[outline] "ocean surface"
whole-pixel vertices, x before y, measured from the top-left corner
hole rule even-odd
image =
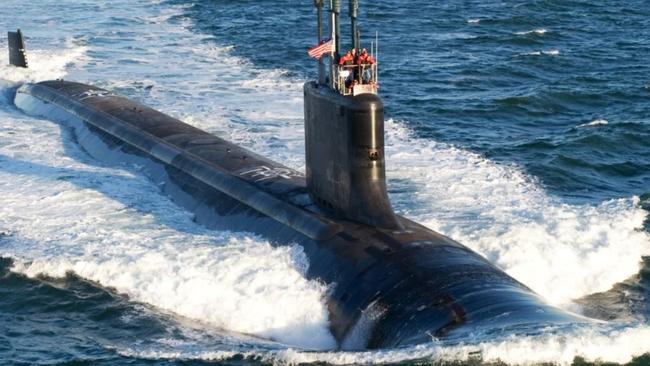
[[[95,84],[115,91],[303,171],[302,83],[316,77],[316,66],[305,50],[316,42],[314,2],[289,0],[109,0],[3,0],[0,4],[0,31],[21,28],[27,37],[29,70],[9,68],[5,39],[0,39],[0,365],[212,365],[397,363],[405,365],[505,363],[511,365],[525,364],[618,363],[650,364],[650,20],[647,1],[493,1],[361,0],[360,23],[363,45],[368,48],[379,31],[380,86],[387,117],[387,172],[391,199],[398,212],[471,247],[557,306],[603,321],[592,326],[515,337],[486,330],[460,342],[440,340],[407,348],[357,352],[336,351],[324,300],[328,287],[303,276],[309,264],[297,247],[278,247],[251,233],[207,230],[167,197],[135,166],[108,166],[86,155],[66,125],[25,115],[12,103],[16,88],[26,82],[60,78]]]

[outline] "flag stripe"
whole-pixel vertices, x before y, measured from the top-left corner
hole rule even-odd
[[[332,47],[333,43],[331,39],[330,40],[324,43],[318,45],[308,50],[308,55],[313,58],[320,59],[324,54],[333,52],[332,51]]]
[[[309,51],[309,55],[312,57],[314,57],[323,53],[330,52],[331,52],[331,46],[330,48],[327,44],[326,46],[320,47],[317,48]]]
[[[331,42],[329,41],[327,42],[322,44],[315,47],[309,50],[312,52],[316,52],[320,51],[324,49],[330,48],[331,44]]]

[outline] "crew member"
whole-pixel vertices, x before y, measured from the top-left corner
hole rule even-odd
[[[346,53],[346,54],[339,59],[339,66],[341,66],[340,72],[340,76],[344,79],[344,85],[346,92],[348,91],[354,78],[354,73],[350,70],[350,66],[354,65],[354,57],[351,50]]]
[[[358,58],[357,63],[363,71],[362,72],[362,78],[363,84],[368,84],[371,80],[371,74],[370,69],[365,67],[375,63],[374,58],[368,54],[367,49],[363,48]]]
[[[354,57],[352,53],[352,51],[348,51],[344,56],[339,59],[339,65],[343,66],[352,65],[354,64]]]
[[[358,62],[356,62],[360,65],[369,64],[371,65],[375,63],[375,62],[374,58],[370,55],[368,53],[366,48],[362,49],[361,53],[358,58]]]

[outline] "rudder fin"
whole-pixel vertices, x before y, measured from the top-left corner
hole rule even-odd
[[[8,32],[9,59],[10,64],[17,67],[21,67],[26,68],[28,67],[23,37],[19,28],[16,32]]]

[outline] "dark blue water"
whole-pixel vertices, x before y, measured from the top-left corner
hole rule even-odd
[[[387,117],[408,126],[415,138],[453,145],[502,165],[516,167],[562,204],[595,207],[611,199],[639,197],[639,206],[650,212],[650,7],[645,1],[538,1],[516,2],[484,1],[450,1],[446,2],[381,0],[361,1],[360,21],[363,42],[367,48],[379,30],[381,94],[385,101]],[[29,277],[10,271],[12,260],[0,258],[0,364],[31,365],[141,365],[266,364],[290,362],[278,344],[257,343],[243,336],[228,337],[228,330],[214,331],[196,319],[181,319],[145,302],[137,302],[116,290],[69,273],[65,278]],[[182,12],[164,21],[178,25],[189,20],[189,30],[201,36],[196,47],[233,46],[230,51],[260,72],[282,69],[287,80],[302,80],[315,77],[316,64],[307,58],[305,50],[316,42],[314,12],[311,1],[279,0],[200,1],[168,0],[154,6],[161,8],[185,5]],[[638,257],[642,271],[606,291],[594,293],[577,300],[584,315],[643,326],[650,320],[650,257]],[[136,60],[107,60],[105,53],[154,52],[140,49],[129,28],[149,26],[137,16],[128,20],[109,16],[102,36],[71,35],[79,42],[102,49],[90,51],[92,67],[110,69],[113,76]],[[118,91],[146,102],[149,97],[161,104],[171,99],[155,98],[157,77],[153,69],[144,82],[117,85]],[[365,362],[401,362],[405,364],[427,364],[443,362],[437,353],[406,361],[370,353]],[[111,7],[83,3],[70,9],[58,8],[52,13],[79,12],[77,22],[95,12],[111,14]],[[55,17],[24,26],[46,33],[49,26],[70,32],[78,26]],[[114,82],[110,77],[82,72],[78,74],[104,85]],[[179,87],[178,105],[192,105],[193,95]],[[315,356],[315,362],[343,363],[333,351],[325,356]],[[187,70],[177,72],[199,81],[211,77]],[[14,233],[0,229],[0,245],[10,240]],[[650,364],[649,356],[640,356],[634,364]],[[650,232],[650,218],[636,230]],[[25,5],[12,5],[0,12],[4,15]],[[151,348],[162,351],[148,354],[137,351]],[[233,349],[233,355],[208,353]],[[463,362],[480,364],[481,358]],[[238,110],[228,112],[239,117]],[[129,81],[140,76],[128,75]]]
[[[549,190],[567,197],[593,202],[610,198],[647,194],[650,189],[650,124],[647,119],[650,114],[650,9],[645,1],[618,2],[546,1],[513,2],[471,1],[464,2],[392,1],[361,2],[360,24],[363,42],[368,49],[376,31],[380,31],[381,93],[385,99],[389,116],[406,121],[422,136],[459,145],[499,161],[515,162],[540,179]],[[297,74],[315,76],[315,64],[303,56],[305,48],[315,41],[314,9],[287,0],[261,3],[253,1],[229,2],[198,2],[190,10],[191,17],[198,20],[196,29],[232,39],[236,52],[267,68],[288,68]],[[600,119],[608,121],[608,125],[591,128],[577,127]]]

